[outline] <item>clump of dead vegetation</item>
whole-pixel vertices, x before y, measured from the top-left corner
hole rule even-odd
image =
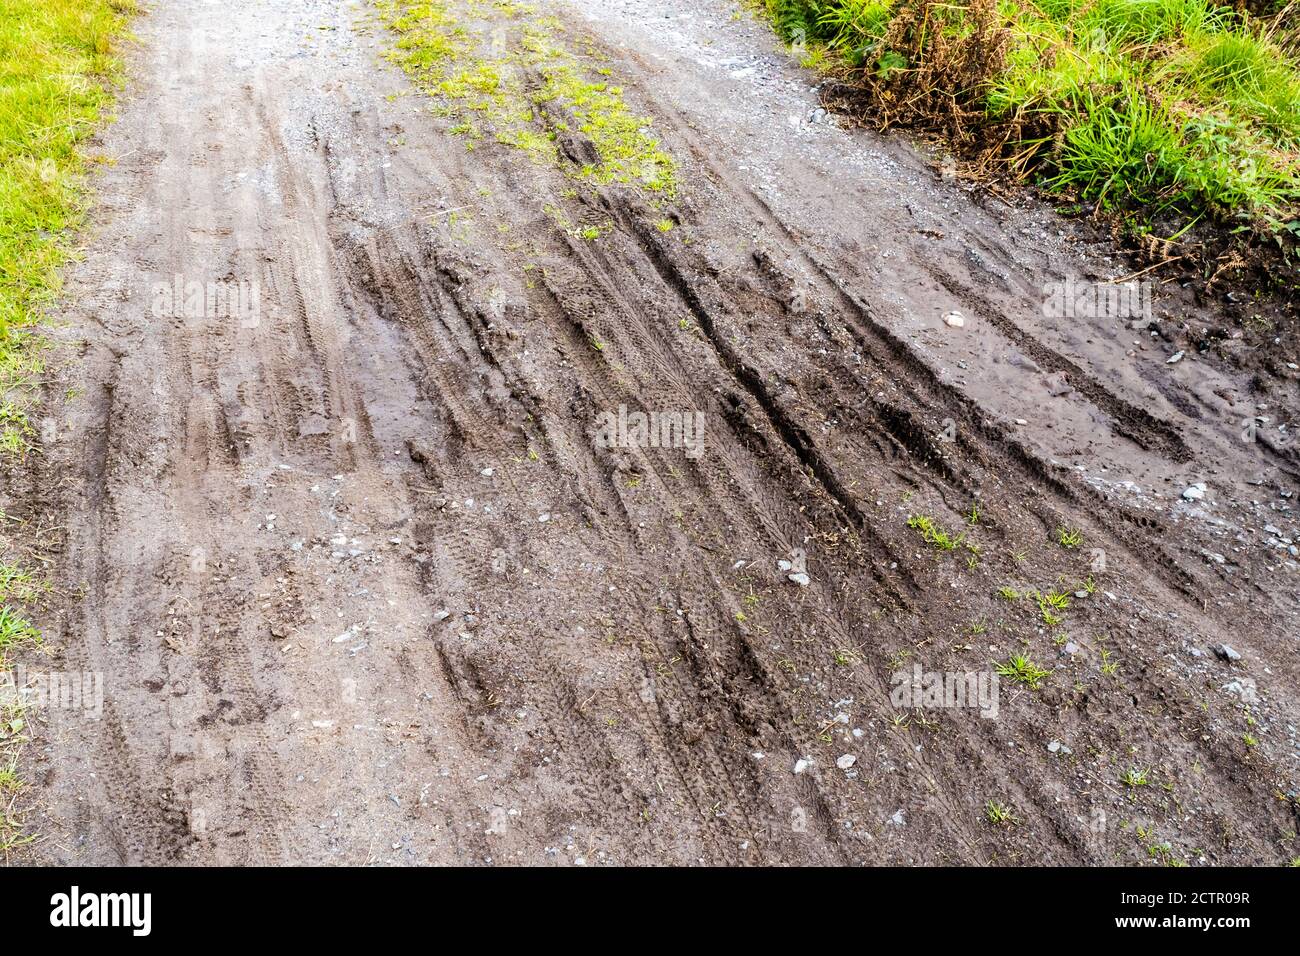
[[[940,136],[972,177],[992,182],[1033,182],[1111,220],[1120,234],[1161,255],[1210,226],[1231,240],[1232,252],[1219,242],[1212,257],[1242,269],[1267,257],[1273,277],[1293,285],[1300,228],[1300,73],[1296,0],[1281,9],[1275,0],[1258,0],[1253,8],[1221,5],[1212,0],[756,0],[807,64],[826,71],[825,95],[833,107],[882,129],[902,127]]]
[[[1012,34],[998,14],[995,0],[974,0],[965,8],[923,0],[904,0],[896,6],[879,44],[881,52],[875,64],[861,63],[846,75],[854,90],[867,89],[874,95],[868,99],[881,126],[908,125],[942,129],[955,142],[969,147],[980,140],[985,119],[979,96],[1006,65]]]

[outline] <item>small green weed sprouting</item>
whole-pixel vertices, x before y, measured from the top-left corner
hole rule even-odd
[[[991,799],[986,803],[985,812],[987,821],[994,825],[1012,825],[1019,822],[1011,808]]]
[[[1069,607],[1070,599],[1067,593],[1050,591],[1046,593],[1038,592],[1034,594],[1043,620],[1050,628],[1060,625],[1063,619],[1058,612],[1063,612]]]
[[[1149,782],[1148,775],[1149,771],[1145,769],[1140,769],[1134,766],[1130,766],[1119,778],[1120,782],[1130,788],[1136,788],[1147,786]]]
[[[1013,655],[1008,661],[995,666],[996,673],[1015,682],[1025,684],[1031,689],[1038,689],[1042,680],[1050,675],[1051,671],[1039,667],[1035,664],[1025,655]]]
[[[1082,532],[1076,529],[1061,527],[1056,530],[1058,543],[1063,547],[1069,549],[1074,549],[1079,547],[1083,542],[1083,537]]]
[[[931,517],[924,515],[914,515],[908,519],[907,526],[920,532],[922,538],[925,542],[938,550],[945,551],[953,551],[962,544],[965,538],[965,533],[954,537],[946,531]]]
[[[833,661],[838,666],[851,668],[857,666],[861,661],[860,655],[855,650],[849,649],[836,649],[833,655]]]

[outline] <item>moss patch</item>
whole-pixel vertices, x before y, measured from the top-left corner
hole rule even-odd
[[[633,112],[626,104],[622,88],[609,82],[609,72],[591,49],[570,40],[558,20],[539,15],[533,6],[504,0],[374,0],[380,21],[397,36],[389,55],[435,103],[434,112],[453,121],[448,131],[465,138],[470,149],[486,138],[521,151],[535,162],[561,165],[560,139],[567,134],[579,133],[595,147],[591,161],[579,163],[576,175],[595,185],[623,184],[671,197],[677,189],[677,164],[656,139],[650,120]]]

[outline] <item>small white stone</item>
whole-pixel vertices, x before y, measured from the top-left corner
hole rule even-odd
[[[852,767],[856,762],[856,756],[849,754],[845,754],[836,759],[836,765],[839,769],[846,770]]]

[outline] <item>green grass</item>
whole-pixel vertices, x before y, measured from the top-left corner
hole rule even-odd
[[[120,70],[115,44],[134,0],[0,0],[0,452],[21,453],[33,431],[26,417],[33,400],[33,380],[42,372],[41,341],[34,328],[59,290],[59,270],[71,254],[70,235],[82,219],[86,204],[85,175],[88,160],[78,148],[105,117]]]
[[[997,801],[991,799],[986,803],[985,815],[988,822],[996,826],[1012,825],[1019,822],[1011,808]]]
[[[28,621],[10,607],[6,606],[0,609],[0,655],[11,648],[16,648],[25,644],[34,643],[38,634]],[[5,659],[0,656],[0,667]]]
[[[1120,777],[1120,782],[1131,789],[1147,786],[1149,782],[1148,770],[1139,768],[1135,766],[1130,766]]]
[[[1017,683],[1023,683],[1031,689],[1038,689],[1042,680],[1050,675],[1051,671],[1040,668],[1025,655],[1014,655],[1006,662],[995,665],[995,670],[998,675],[1009,679]]]
[[[1062,618],[1058,612],[1062,613],[1069,607],[1070,599],[1068,593],[1050,591],[1046,593],[1036,592],[1032,595],[1037,602],[1043,621],[1051,627],[1057,626],[1062,622]]]
[[[121,72],[116,45],[134,8],[134,0],[0,0],[0,455],[23,455],[34,432],[27,417],[36,400],[36,382],[42,371],[42,340],[37,328],[60,289],[60,270],[73,254],[72,233],[82,221],[87,205],[86,174],[90,161],[81,148],[109,111]],[[27,571],[0,559],[0,677],[10,674],[14,652],[38,644],[41,636],[20,609],[38,601],[45,587]],[[0,693],[0,856],[31,838],[24,836],[14,806],[22,784],[17,771],[17,756],[27,728],[20,701],[13,695]]]
[[[1123,220],[1131,233],[1148,232],[1155,221],[1188,226],[1206,215],[1266,237],[1293,238],[1300,233],[1300,72],[1293,35],[1289,41],[1269,23],[1208,0],[975,0],[749,0],[769,15],[781,36],[835,54],[826,60],[860,86],[884,116],[927,126],[923,111],[957,104],[975,120],[954,124],[959,136],[981,125],[986,135],[967,136],[983,157],[1014,177],[1034,176],[1043,186],[1097,203]],[[946,118],[934,112],[934,126]]]
[[[1076,529],[1061,527],[1056,529],[1056,534],[1057,542],[1063,547],[1069,549],[1074,549],[1079,547],[1083,542],[1083,537],[1082,532]]]
[[[944,551],[954,550],[962,544],[965,537],[964,533],[955,537],[944,529],[931,517],[924,515],[914,515],[908,519],[907,526],[919,532],[925,542],[937,550]]]
[[[502,0],[372,0],[379,19],[397,38],[387,56],[408,74],[421,92],[435,100],[434,113],[454,121],[450,131],[466,140],[466,147],[473,150],[486,133],[499,143],[519,150],[538,163],[559,164],[561,136],[580,134],[594,146],[596,155],[579,166],[577,177],[595,185],[630,185],[670,198],[677,189],[677,163],[660,145],[649,119],[633,112],[597,55],[569,37],[554,18],[539,15],[530,5]]]

